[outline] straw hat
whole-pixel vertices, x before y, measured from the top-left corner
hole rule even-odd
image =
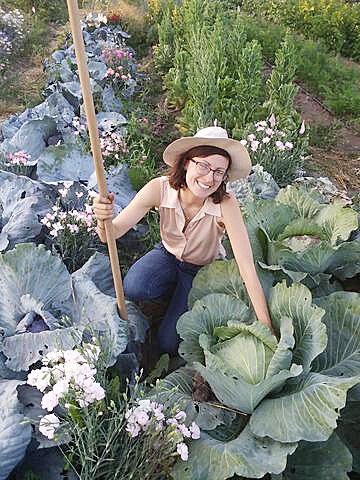
[[[171,166],[186,152],[195,147],[202,146],[214,146],[225,150],[231,158],[231,166],[228,172],[229,180],[233,181],[240,178],[245,177],[250,173],[251,167],[251,161],[247,150],[239,141],[229,138],[226,130],[217,126],[212,126],[201,129],[192,137],[183,137],[172,142],[165,150],[163,154],[163,159],[165,163]]]

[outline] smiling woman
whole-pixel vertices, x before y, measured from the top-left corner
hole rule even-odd
[[[167,311],[158,331],[158,347],[164,352],[176,355],[179,343],[179,337],[176,330],[177,320],[187,309],[187,301],[194,277],[201,267],[225,256],[225,251],[221,243],[225,230],[228,234],[238,267],[258,319],[272,330],[271,323],[264,294],[255,269],[250,243],[238,204],[234,196],[226,192],[226,181],[248,176],[251,166],[250,159],[246,149],[240,142],[228,138],[227,131],[219,127],[210,127],[199,130],[194,137],[183,137],[173,142],[165,149],[163,157],[170,170],[166,176],[153,179],[141,189],[133,200],[113,221],[115,238],[121,237],[145,215],[153,207],[158,208],[160,215],[160,226],[161,242],[132,266],[124,279],[124,291],[127,298],[134,301],[154,299],[169,293],[171,298]],[[98,196],[94,201],[94,211],[98,221],[98,231],[101,241],[107,242],[103,221],[113,217],[114,194],[109,194],[108,199]]]

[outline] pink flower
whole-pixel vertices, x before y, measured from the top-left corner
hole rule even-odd
[[[251,144],[251,150],[255,152],[258,149],[259,145],[260,142],[255,140],[256,141],[252,141]]]
[[[289,150],[293,149],[293,143],[291,142],[285,142],[285,147],[289,149]]]
[[[302,135],[305,133],[305,124],[304,119],[301,124],[300,131],[299,129],[299,134]]]
[[[272,114],[269,119],[270,126],[273,128],[274,127],[276,123],[276,119],[274,114]]]
[[[282,143],[284,142],[278,141],[277,140],[275,144],[278,149],[282,151],[285,150],[285,145]]]
[[[265,144],[266,144],[270,142],[270,137],[265,137],[262,139],[262,143]]]

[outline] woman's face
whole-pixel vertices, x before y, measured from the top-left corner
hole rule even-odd
[[[206,157],[195,157],[191,160],[189,160],[185,166],[186,174],[186,184],[191,193],[197,197],[205,199],[217,190],[224,178],[229,162],[227,158],[217,154],[213,154]],[[206,167],[212,168],[206,174]]]

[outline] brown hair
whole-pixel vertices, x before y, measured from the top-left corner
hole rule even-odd
[[[203,158],[215,154],[225,157],[229,162],[227,169],[227,172],[231,165],[231,156],[224,150],[214,146],[200,146],[190,149],[179,157],[167,172],[170,186],[176,190],[180,190],[182,188],[187,187],[186,182],[186,173],[185,166],[187,162],[195,157]],[[221,201],[230,195],[226,192],[226,175],[216,191],[210,195],[216,205],[221,202]]]

